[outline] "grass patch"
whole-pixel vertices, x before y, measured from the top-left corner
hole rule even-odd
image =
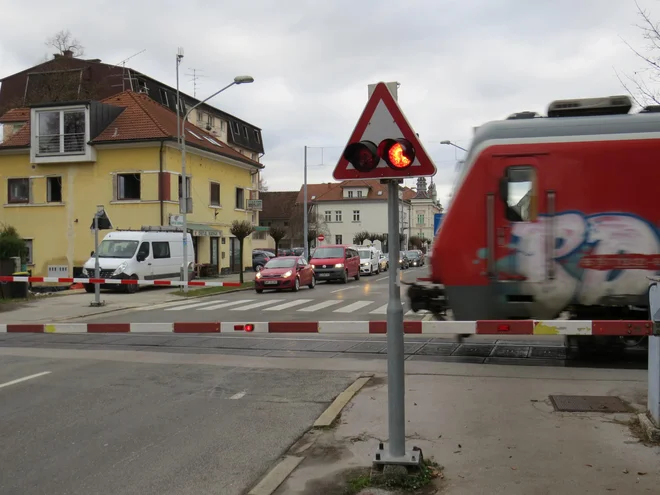
[[[239,287],[235,286],[206,287],[196,289],[191,289],[186,293],[180,289],[172,292],[172,294],[177,295],[183,297],[196,297],[219,294],[239,290],[246,290],[254,288],[254,282],[246,282]]]
[[[431,459],[424,459],[419,470],[410,471],[407,475],[395,475],[377,472],[366,468],[347,480],[345,495],[354,495],[367,488],[382,488],[410,494],[422,494],[427,492],[424,488],[436,489],[431,486],[434,479],[443,479],[442,468],[436,462]]]

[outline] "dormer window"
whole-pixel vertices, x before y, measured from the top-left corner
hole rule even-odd
[[[90,137],[89,110],[84,106],[75,106],[73,107],[40,108],[31,110],[32,134],[31,159],[32,163],[50,163],[66,161],[71,162],[94,161],[95,157],[93,148],[88,144]]]
[[[37,112],[38,127],[38,155],[70,153],[84,153],[85,137],[85,113],[84,109],[76,109],[73,110],[41,111]]]

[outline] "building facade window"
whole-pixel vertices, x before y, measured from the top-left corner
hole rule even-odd
[[[417,216],[417,221],[418,225],[424,225],[425,221],[425,215],[422,213],[418,213]]]
[[[360,220],[360,211],[358,210],[353,210],[353,222],[359,222]]]
[[[343,243],[343,240],[342,235],[335,235],[335,244],[339,245]]]
[[[26,264],[30,265],[34,265],[33,252],[33,240],[31,239],[24,239],[27,251],[26,256]]]
[[[342,211],[340,210],[336,210],[335,213],[335,222],[342,222]]]
[[[325,211],[324,214],[324,220],[327,222],[331,222],[332,220],[332,212],[330,211]]]
[[[363,191],[357,191],[357,196],[358,198],[362,198],[363,196]]]
[[[183,178],[180,174],[178,177],[178,198],[180,199],[182,198],[183,184]],[[192,197],[191,190],[192,192],[192,185],[191,187],[192,180],[192,176],[188,175],[187,186],[187,196],[185,197],[189,198]]]
[[[211,182],[210,185],[210,205],[213,206],[219,206],[221,205],[220,200],[220,184],[215,182]]]
[[[118,174],[117,177],[117,195],[116,193],[117,200],[141,200],[141,178],[140,174]]]
[[[235,208],[238,209],[244,209],[246,208],[245,201],[245,193],[243,188],[236,188]]]
[[[15,178],[13,179],[8,179],[8,203],[13,204],[26,204],[30,202],[30,178]]]
[[[84,154],[85,148],[86,118],[84,109],[71,109],[69,110],[57,110],[39,111],[36,113],[37,121],[37,144],[38,154],[43,155],[66,154]]]
[[[62,203],[62,178],[58,176],[56,177],[47,177],[47,202],[52,203]]]
[[[348,198],[353,198],[354,194],[354,192],[349,190],[347,194],[348,194]]]

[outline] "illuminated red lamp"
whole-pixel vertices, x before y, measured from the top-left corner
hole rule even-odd
[[[506,332],[510,331],[510,325],[506,324],[498,324],[497,329],[498,332]]]
[[[378,147],[378,154],[392,169],[404,169],[411,166],[415,159],[415,151],[413,145],[407,140],[402,138],[400,139],[386,139],[382,141]]]
[[[237,331],[243,331],[250,332],[254,331],[254,324],[243,324],[245,325],[239,324],[241,325],[234,325],[234,330]]]

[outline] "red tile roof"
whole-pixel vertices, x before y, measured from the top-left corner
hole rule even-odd
[[[383,201],[387,200],[388,196],[388,188],[386,184],[381,184],[379,180],[375,179],[373,180],[370,179],[366,180],[352,180],[335,183],[315,184],[308,184],[308,200],[318,202],[348,200],[343,195],[343,187],[365,187],[369,189],[366,197],[359,198],[355,197],[349,199],[360,201],[378,200]],[[407,187],[403,187],[403,199],[407,201],[415,197],[415,191]],[[298,203],[302,202],[304,197],[303,189],[301,188],[298,197]],[[314,200],[310,198],[316,196]]]
[[[92,142],[97,144],[104,143],[135,141],[135,142],[162,139],[176,139],[177,117],[175,113],[168,108],[156,102],[144,94],[126,91],[100,101],[103,103],[124,108],[120,115],[103,130]],[[186,144],[258,167],[263,169],[263,165],[245,156],[214,136],[188,122],[185,122],[186,136]],[[28,147],[30,143],[30,127],[29,122],[8,140],[0,145],[0,149],[7,147]],[[13,110],[8,112],[2,118],[12,113]]]
[[[14,123],[27,122],[30,117],[30,108],[16,108],[9,111],[0,117],[0,124],[9,123]]]

